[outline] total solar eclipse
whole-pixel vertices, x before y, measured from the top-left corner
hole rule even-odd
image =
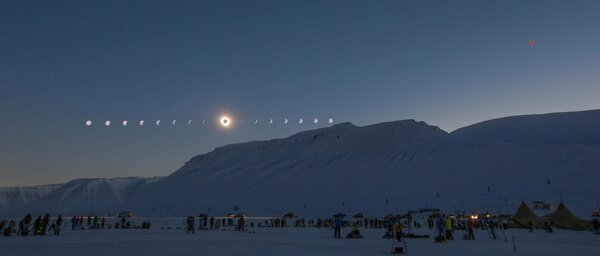
[[[231,123],[231,118],[227,116],[222,116],[220,119],[220,123],[222,127],[226,128],[230,127]]]
[[[215,124],[223,128],[229,128],[237,124],[241,125],[244,124],[243,118],[238,120],[240,121],[236,121],[228,114],[222,114],[215,120]],[[269,118],[264,121],[265,124],[270,125],[275,125],[280,122],[276,122],[273,118]],[[84,123],[85,126],[90,127],[94,124],[92,120],[85,120]],[[280,124],[286,125],[292,121],[288,118],[284,118]],[[111,120],[105,120],[103,123],[105,127],[110,127],[112,123]],[[123,127],[127,127],[130,124],[128,120],[122,120],[121,123]],[[319,118],[315,118],[311,120],[313,124],[319,124]],[[249,123],[256,125],[260,125],[258,124],[262,122],[258,119],[255,119],[255,121]],[[162,120],[158,119],[153,123],[157,126],[161,126],[161,121]],[[140,127],[145,125],[145,121],[143,119],[138,121]],[[333,125],[333,118],[329,117],[326,122]],[[303,118],[299,118],[297,123],[301,124],[305,123]],[[177,125],[177,120],[173,120],[169,123],[173,126]],[[187,122],[188,126],[192,127],[192,121],[190,118]],[[207,124],[205,119],[200,123],[203,125]]]

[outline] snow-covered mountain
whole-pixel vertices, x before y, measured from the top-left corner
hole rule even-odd
[[[359,127],[348,123],[339,124],[332,127],[302,132],[287,138],[230,145],[218,148],[207,154],[196,156],[173,174],[147,187],[145,191],[134,196],[120,205],[145,215],[180,215],[207,212],[218,214],[239,211],[254,215],[278,215],[289,211],[304,215],[323,216],[336,212],[384,213],[424,207],[439,207],[449,210],[488,210],[513,213],[521,200],[546,200],[554,204],[563,199],[575,212],[588,216],[596,207],[595,199],[600,197],[598,168],[600,164],[600,148],[581,144],[570,143],[556,144],[521,144],[472,139],[447,133],[436,127],[411,120],[406,120]]]
[[[600,146],[600,110],[588,110],[590,111],[569,112],[529,115],[516,116],[494,119],[464,127],[452,132],[453,135],[469,138],[522,143],[580,143]]]
[[[0,188],[0,216],[4,213],[9,211],[10,209],[19,208],[32,202],[46,195],[61,186],[63,184],[55,184],[51,185],[30,186],[12,187],[6,187]]]
[[[589,129],[599,130],[600,110],[525,116],[496,119],[469,126],[450,133],[425,123],[408,120],[383,123],[361,127],[346,122],[326,128],[302,132],[286,138],[229,145],[217,148],[212,152],[196,156],[167,178],[139,178],[91,179],[74,180],[18,209],[20,213],[25,211],[70,214],[114,214],[123,210],[132,210],[139,216],[181,216],[201,213],[220,214],[231,212],[242,212],[255,216],[260,215],[275,216],[290,212],[305,216],[327,216],[335,212],[381,214],[419,208],[441,208],[445,210],[485,211],[513,213],[521,201],[541,200],[556,205],[562,200],[576,213],[585,218],[597,209],[596,199],[600,198],[600,177],[597,173],[600,167],[600,136]]]
[[[119,212],[109,212],[105,211],[106,207],[117,204],[138,193],[151,183],[158,181],[161,177],[146,178],[136,177],[128,177],[126,178],[102,178],[80,179],[73,180],[57,188],[43,196],[22,207],[17,208],[15,212],[31,212],[35,214],[41,214],[47,212],[54,215],[59,214],[81,214],[85,215],[90,214],[97,214],[102,215],[110,213],[116,214]]]

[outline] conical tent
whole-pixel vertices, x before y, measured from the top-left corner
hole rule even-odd
[[[516,224],[516,227],[529,228],[530,224],[530,222],[532,223],[534,228],[543,228],[544,226],[544,220],[536,215],[525,203],[526,202],[522,202],[520,206],[513,216],[514,223]]]
[[[561,202],[561,203],[553,214],[551,219],[555,225],[559,227],[564,229],[581,230],[591,229],[591,221],[582,220],[578,218]]]

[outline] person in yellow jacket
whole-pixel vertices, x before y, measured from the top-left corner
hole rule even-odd
[[[453,240],[453,220],[449,217],[447,217],[445,222],[445,226],[446,240]]]
[[[393,225],[394,235],[395,233],[395,237],[400,243],[402,236],[402,225],[399,223],[397,223]]]

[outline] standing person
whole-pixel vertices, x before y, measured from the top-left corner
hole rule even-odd
[[[87,228],[90,229],[91,229],[92,225],[92,220],[91,216],[88,215],[87,220]]]
[[[191,232],[194,233],[195,233],[194,229],[195,225],[195,218],[194,216],[190,216],[191,224]]]
[[[188,235],[190,233],[194,234],[195,233],[194,229],[195,225],[195,220],[193,216],[188,216],[187,221],[187,231]]]
[[[78,221],[76,216],[74,216],[71,218],[71,222],[72,230],[75,230],[77,225]]]
[[[496,222],[492,217],[488,222],[489,228],[490,238],[495,239],[497,239],[496,232],[495,233],[496,227]]]
[[[474,231],[475,224],[473,220],[469,218],[467,222],[468,240],[475,240]]]
[[[398,222],[393,225],[393,229],[395,237],[398,242],[401,242],[402,234],[402,224],[399,222]]]
[[[19,228],[17,232],[17,236],[22,235],[24,235],[24,221],[23,219],[19,222],[18,226],[19,224]]]
[[[599,223],[598,219],[594,219],[593,222],[593,233],[596,234],[600,234],[600,221]]]
[[[49,224],[50,218],[49,214],[47,213],[46,213],[43,218],[41,224],[41,235],[45,235]]]
[[[50,224],[50,229],[49,227],[48,232],[53,231],[55,234],[56,230],[56,220],[53,220],[51,226]]]
[[[92,229],[98,229],[99,225],[98,224],[98,216],[94,216],[93,221]]]
[[[27,236],[29,233],[29,227],[31,223],[32,219],[32,217],[31,213],[28,213],[24,218],[23,223],[24,221],[24,226],[22,232],[21,231],[22,236]]]
[[[190,216],[187,216],[186,221],[185,219],[186,233],[189,234],[190,232],[190,225],[191,227],[190,222],[191,224]]]
[[[452,223],[453,223],[450,217],[448,216],[446,219],[444,224],[445,226],[446,240],[453,240],[453,227]]]
[[[529,223],[529,232],[533,232],[533,224],[532,220],[529,220],[528,225]]]
[[[245,221],[243,216],[239,218],[237,225],[237,230],[240,231],[244,231],[245,229]]]
[[[439,240],[445,241],[445,215],[442,215],[442,216],[438,218],[436,225],[437,225],[438,233]]]
[[[500,226],[501,226],[504,239],[504,241],[508,241],[508,233],[507,235],[508,229],[508,219],[506,217],[502,217],[500,221]]]
[[[106,221],[105,217],[102,217],[100,221],[101,223],[101,229],[104,229],[105,227],[105,221]]]
[[[341,231],[342,221],[341,219],[336,217],[334,221],[334,237],[337,238],[341,238]]]
[[[428,227],[430,231],[433,227],[433,216],[429,216],[428,219]]]
[[[33,222],[34,230],[33,228],[34,235],[40,235],[41,233],[41,226],[42,218],[41,216],[37,216],[39,217]]]
[[[62,215],[59,215],[57,219],[55,224],[54,235],[59,235],[62,227],[63,219]]]
[[[221,221],[216,220],[215,223],[215,227],[214,228],[215,230],[219,230],[219,229],[221,226]]]
[[[553,229],[552,227],[554,224],[553,220],[550,220],[550,223],[548,225],[547,232],[552,233],[553,233]]]
[[[210,221],[210,230],[214,230],[215,219],[214,216],[211,216]]]

